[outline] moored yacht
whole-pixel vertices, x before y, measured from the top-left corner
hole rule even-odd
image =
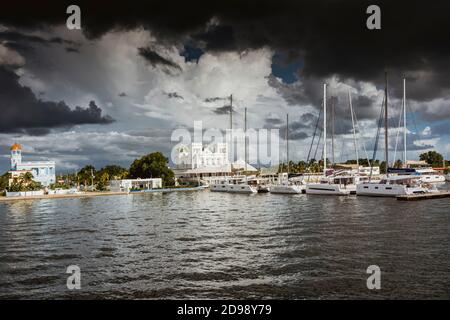
[[[247,193],[251,194],[253,193],[257,193],[257,187],[248,184],[248,183],[245,178],[230,178],[230,179],[218,181],[213,183],[211,183],[210,188],[211,191],[216,192],[220,192],[241,193]]]
[[[320,183],[312,184],[308,184],[306,187],[306,194],[339,195],[347,195],[356,193],[356,188],[357,184],[362,183],[370,179],[367,177],[355,175],[343,174],[324,178],[321,179]]]
[[[304,189],[305,191],[305,186],[300,184],[296,184],[291,182],[286,182],[279,184],[275,185],[271,185],[270,192],[276,194],[297,194],[302,193]]]
[[[435,170],[431,168],[424,168],[422,169],[416,169],[416,173],[420,175],[421,182],[432,183],[444,183],[446,179],[444,175],[438,174],[439,173]]]
[[[406,175],[400,176],[391,176],[383,178],[379,183],[362,183],[357,185],[356,190],[356,194],[359,196],[372,196],[393,197],[401,195],[423,194],[424,193],[431,192],[430,190],[422,185],[420,181],[420,177],[416,176]]]
[[[390,168],[389,167],[388,172],[400,175],[411,175],[418,176],[420,180],[420,182],[427,183],[444,183],[445,181],[445,176],[441,174],[440,174],[435,170],[431,168]]]
[[[305,187],[301,181],[293,181],[288,178],[288,174],[286,173],[280,173],[278,179],[278,183],[271,186],[270,187],[270,192],[276,194],[295,194],[302,193],[305,189]]]

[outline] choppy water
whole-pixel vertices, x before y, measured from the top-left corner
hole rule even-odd
[[[450,298],[450,198],[416,202],[399,202],[394,199],[295,195],[236,195],[201,191],[76,199],[42,200],[0,204],[0,298],[260,298]],[[69,291],[66,286],[66,268],[69,264],[81,267],[81,290]],[[366,267],[374,264],[381,268],[381,291],[368,290],[366,286]]]

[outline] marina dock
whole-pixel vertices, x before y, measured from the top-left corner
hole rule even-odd
[[[408,195],[404,195],[396,196],[397,200],[406,201],[413,201],[422,200],[433,199],[450,197],[450,191],[439,191],[441,192],[431,193],[420,194]]]

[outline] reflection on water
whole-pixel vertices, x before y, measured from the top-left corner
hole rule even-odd
[[[73,199],[42,200],[0,204],[0,298],[322,298],[450,298],[449,279],[450,262],[448,258],[450,225],[449,198],[415,202],[400,202],[395,199],[296,195],[235,195],[205,191]],[[382,269],[381,291],[371,291],[366,288],[366,268],[374,263]],[[78,265],[82,271],[81,290],[69,291],[66,287],[66,268],[70,265]]]

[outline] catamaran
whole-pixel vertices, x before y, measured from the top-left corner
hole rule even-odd
[[[293,181],[288,178],[288,173],[279,173],[278,175],[278,179],[277,184],[272,185],[270,188],[270,192],[276,194],[298,194],[303,193],[304,189],[305,191],[305,186],[300,182],[302,181]]]
[[[326,134],[326,109],[327,89],[327,85],[324,84],[323,108],[324,118],[324,167],[323,176],[318,183],[308,183],[305,188],[306,194],[325,195],[347,195],[356,193],[356,185],[366,179],[365,177],[352,173],[353,172],[341,171],[335,172],[331,175],[327,177],[327,168],[326,164],[327,154],[326,144],[327,139]],[[350,92],[348,93],[350,110],[352,117],[353,132],[355,143],[356,158],[358,159],[358,152],[356,140],[356,134],[353,110]]]
[[[356,190],[356,195],[369,196],[382,196],[386,197],[402,195],[417,194],[436,191],[433,189],[427,188],[421,181],[421,177],[417,175],[398,175],[394,176],[390,175],[390,171],[388,168],[386,177],[377,183],[373,183],[373,182],[358,184]],[[388,149],[388,94],[387,73],[385,73],[385,85],[384,108],[385,157],[385,163],[389,164]],[[404,137],[404,150],[405,164],[406,162],[406,85],[406,80],[403,78],[403,99]]]
[[[392,173],[402,175],[415,175],[419,177],[420,182],[425,183],[445,183],[446,179],[444,175],[440,174],[435,170],[432,168],[401,168],[397,169],[393,168],[389,168],[389,173]]]
[[[287,168],[287,172],[281,173],[278,174],[278,179],[277,183],[270,186],[270,192],[276,194],[296,194],[303,193],[305,186],[299,181],[295,182],[289,179],[289,138],[289,116],[287,113],[286,118],[286,134],[285,138],[286,142],[286,152]]]
[[[253,186],[248,183],[247,177],[243,177],[235,176],[236,177],[231,177],[225,180],[222,180],[211,183],[210,190],[214,192],[221,192],[242,193],[247,193],[251,194],[253,193],[257,193],[257,187]]]

